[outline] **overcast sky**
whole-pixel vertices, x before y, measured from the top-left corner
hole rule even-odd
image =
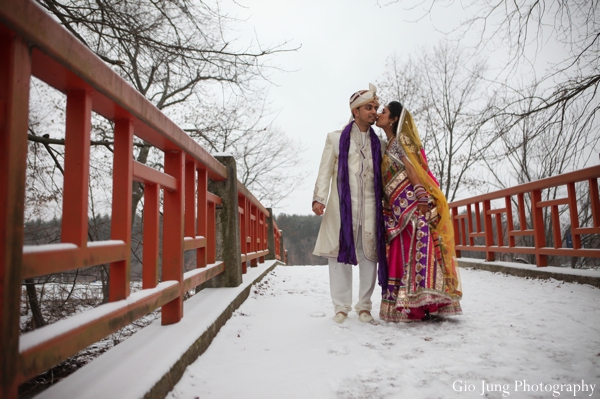
[[[384,0],[304,0],[222,0],[223,11],[247,21],[237,27],[240,40],[246,40],[253,36],[258,37],[263,45],[270,46],[287,41],[290,47],[300,47],[298,51],[279,55],[273,61],[288,72],[273,72],[270,77],[274,84],[269,86],[268,99],[276,116],[275,125],[290,136],[302,142],[305,148],[302,167],[309,173],[302,186],[274,209],[275,213],[312,214],[311,207],[312,195],[319,164],[327,132],[342,129],[349,117],[348,99],[354,91],[368,88],[368,84],[382,79],[387,57],[394,54],[402,58],[433,46],[445,38],[457,37],[450,32],[469,15],[457,1],[451,8],[436,5],[429,15],[420,7],[404,9],[411,2],[404,1],[403,5]],[[500,68],[502,52],[497,50],[492,56],[491,69]],[[472,31],[460,43],[467,45],[479,37],[478,32]],[[548,53],[554,56],[560,53],[554,50]]]
[[[287,41],[290,47],[301,47],[298,51],[277,56],[272,61],[289,72],[273,72],[270,77],[274,84],[269,86],[268,98],[272,110],[278,114],[274,124],[288,135],[302,142],[304,148],[302,167],[309,173],[303,185],[275,209],[275,213],[310,214],[313,189],[319,164],[327,133],[343,128],[349,117],[348,99],[353,92],[368,88],[369,82],[374,83],[383,73],[386,59],[391,53],[408,54],[422,46],[433,45],[445,35],[436,31],[428,17],[417,23],[406,22],[410,18],[415,19],[424,13],[420,11],[407,14],[398,4],[382,8],[373,0],[308,0],[304,1],[278,0],[225,0],[220,4],[229,14],[246,20],[245,27],[238,27],[239,33],[245,39],[255,34],[265,47]]]

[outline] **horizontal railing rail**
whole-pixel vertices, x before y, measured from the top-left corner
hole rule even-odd
[[[150,312],[161,308],[162,324],[176,323],[182,318],[184,293],[218,276],[240,276],[233,280],[224,278],[220,286],[239,284],[247,263],[253,266],[269,257],[281,259],[279,246],[270,250],[270,241],[277,240],[283,249],[279,230],[268,228],[268,221],[273,222],[272,212],[264,207],[236,177],[235,169],[230,169],[209,153],[31,0],[0,0],[0,177],[0,302],[0,390],[0,398],[16,398],[18,385]],[[23,245],[30,78],[36,78],[66,95],[65,149],[61,229],[61,244]],[[103,264],[110,264],[108,303],[20,336],[21,280]],[[93,111],[114,124],[114,143],[110,241],[88,242],[88,198],[90,159],[91,121]],[[132,220],[132,184],[135,180],[144,186],[143,216],[142,291],[130,294],[130,283]],[[157,170],[134,160],[134,138],[140,139],[162,151],[164,170]],[[218,259],[217,235],[231,234],[238,229],[243,246],[233,254],[224,254]],[[196,268],[185,273],[183,263],[185,251],[196,251]],[[239,214],[231,215],[223,222],[226,206],[233,203],[239,207]],[[209,184],[215,184],[215,190],[209,191]],[[221,187],[233,188],[231,194]],[[162,231],[162,255],[159,250]]]
[[[594,166],[497,191],[454,202],[449,204],[452,211],[457,258],[461,256],[461,251],[485,252],[486,261],[495,261],[495,253],[506,253],[535,255],[537,266],[547,266],[549,256],[583,257],[600,258],[600,248],[583,248],[581,236],[589,234],[600,235],[600,204],[598,188],[598,180],[600,176],[600,166]],[[591,213],[591,226],[580,227],[577,192],[575,184],[582,182],[587,183]],[[559,206],[568,206],[568,215],[572,244],[570,248],[564,248],[560,220]],[[566,186],[566,197],[542,201],[542,190],[557,189]],[[533,236],[533,246],[518,246],[515,238]],[[550,208],[550,225],[544,224],[544,208]],[[547,228],[552,231],[552,247],[546,245]],[[492,209],[493,200],[499,200],[504,204],[500,208]],[[513,212],[513,199],[516,203],[518,228],[516,226]],[[485,243],[479,246],[474,243],[476,238],[481,238]],[[531,227],[528,227],[528,216],[531,216]]]

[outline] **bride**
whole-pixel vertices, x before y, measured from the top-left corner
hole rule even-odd
[[[428,320],[437,315],[454,315],[462,313],[459,301],[463,295],[455,256],[453,230],[449,207],[437,181],[429,169],[427,159],[415,124],[410,113],[397,101],[392,101],[380,112],[376,125],[385,131],[389,143],[383,157],[381,169],[384,193],[384,217],[388,247],[387,268],[379,268],[379,279],[383,289],[380,316],[382,320],[391,322]]]

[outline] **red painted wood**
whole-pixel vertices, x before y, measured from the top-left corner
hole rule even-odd
[[[537,249],[545,247],[545,231],[542,208],[541,208],[536,205],[541,201],[541,190],[535,190],[531,192],[532,208],[532,213],[535,247]],[[547,265],[547,256],[538,251],[536,253],[536,264],[539,268]]]
[[[492,225],[492,219],[489,213],[491,209],[491,205],[490,200],[484,200],[483,203],[483,208],[484,212],[483,213],[484,218],[485,234],[486,256],[486,261],[491,261],[495,260],[495,256],[492,248],[494,244]]]
[[[502,247],[494,247],[494,252],[505,253],[514,253],[535,255],[537,254],[557,256],[572,256],[579,257],[600,258],[600,251],[593,249],[580,249],[576,250],[560,248],[558,249],[550,247],[534,248],[536,247],[520,247],[522,246],[512,247],[504,246]],[[477,246],[473,247],[461,245],[455,248],[461,250],[486,252],[486,246]]]
[[[562,198],[560,199],[556,199],[544,201],[537,203],[537,207],[541,208],[568,204],[568,199],[566,198]]]
[[[216,262],[216,227],[215,220],[216,222],[215,211],[215,203],[211,202],[208,202],[207,207],[207,250],[207,263],[211,264]]]
[[[196,220],[196,213],[197,209],[196,202],[196,167],[194,162],[185,162],[185,192],[186,194],[184,199],[185,203],[184,220],[184,236],[195,238],[196,236],[196,229],[197,225]]]
[[[238,212],[240,224],[239,226],[240,230],[240,243],[241,253],[243,257],[241,266],[242,270],[242,274],[247,274],[247,264],[245,255],[248,253],[248,250],[246,242],[247,233],[246,232],[246,214],[245,210],[246,204],[246,198],[238,196]]]
[[[500,246],[504,246],[503,234],[503,230],[502,213],[495,213],[496,219],[497,240],[497,245]]]
[[[206,192],[206,195],[207,201],[212,203],[216,205],[222,205],[222,201],[221,198],[212,193],[208,192]]]
[[[553,236],[554,248],[562,248],[562,240],[559,215],[558,206],[551,206],[551,214],[552,226]]]
[[[579,222],[577,202],[577,197],[575,188],[575,184],[576,183],[572,182],[567,185],[569,205],[569,211],[571,226],[570,225],[572,239],[573,249],[577,249],[581,248],[581,239],[580,235],[576,234],[576,230],[577,230],[579,226]]]
[[[225,167],[200,146],[185,132],[167,117],[99,58],[86,46],[68,32],[38,5],[34,1],[20,0],[4,0],[0,12],[0,19],[30,43],[35,44],[32,53],[33,58],[32,71],[35,76],[61,91],[93,89],[94,111],[110,120],[118,119],[132,115],[138,121],[142,122],[140,127],[136,126],[136,134],[162,150],[167,151],[181,149],[207,167],[210,179],[221,180],[226,179],[227,175]]]
[[[465,218],[462,218],[460,221],[460,231],[461,241],[465,243],[467,242],[467,231],[466,227]],[[456,235],[459,235],[457,234],[459,233],[455,232]]]
[[[263,213],[261,213],[260,218],[260,241],[261,239],[260,251],[264,251],[267,250],[266,229],[266,215]],[[265,261],[265,256],[263,256],[259,258],[259,263],[264,263]]]
[[[198,193],[197,196],[197,236],[207,237],[207,182],[207,173],[205,169],[199,169],[197,172],[197,179],[198,183],[197,188]],[[207,252],[205,247],[203,248],[199,248],[196,253],[197,261],[197,268],[202,268],[207,266]]]
[[[88,238],[88,201],[89,179],[89,165],[91,122],[91,94],[86,91],[68,91],[67,95],[64,176],[62,224],[61,239],[62,243],[72,243],[80,247],[86,247]]]
[[[144,188],[143,230],[143,256],[142,285],[143,289],[154,288],[158,283],[159,247],[159,232],[160,228],[159,201],[160,189],[158,185],[154,184],[146,184]]]
[[[45,334],[40,330],[36,330],[27,334],[22,338],[23,342],[21,354],[17,367],[19,371],[19,383],[22,383],[99,340],[158,308],[177,297],[181,289],[179,284],[169,284],[161,283],[162,287],[158,287],[154,290],[145,290],[132,295],[129,299],[115,302],[109,305],[102,305],[87,312],[81,313],[68,319],[59,321],[48,327],[56,334]]]
[[[505,203],[507,222],[507,234],[510,248],[515,246],[515,241],[514,236],[509,233],[514,230],[513,216],[512,209],[512,201],[511,196],[506,196],[505,199]]]
[[[251,210],[252,219],[251,224],[251,229],[250,233],[251,237],[251,251],[255,253],[258,252],[258,245],[257,241],[258,237],[258,217],[257,219],[258,208],[252,205]],[[257,258],[252,258],[250,264],[251,267],[257,267],[258,263],[257,262]]]
[[[184,276],[183,291],[189,291],[201,284],[209,280],[219,274],[223,273],[225,270],[225,265],[223,262],[219,262],[207,268],[207,267],[200,269],[196,269],[185,273]]]
[[[576,234],[580,235],[587,234],[600,234],[600,227],[581,227],[575,230]]]
[[[483,233],[478,232],[469,236],[474,237],[485,236],[487,245],[475,245],[462,243],[456,246],[456,251],[467,250],[486,252],[487,259],[494,252],[535,254],[537,266],[547,266],[547,256],[600,257],[600,249],[587,249],[581,248],[581,234],[600,234],[600,225],[595,227],[579,227],[577,203],[577,194],[575,190],[575,183],[585,181],[589,183],[592,202],[592,212],[596,209],[600,209],[600,202],[598,198],[598,178],[600,178],[600,166],[588,168],[498,191],[449,204],[454,216],[458,208],[464,205],[469,206],[474,204],[476,213],[479,214],[479,200],[484,202],[484,218],[485,228]],[[505,211],[507,215],[507,235],[509,240],[508,246],[504,246],[501,239],[496,245],[489,236],[489,222],[488,217],[494,214],[498,216]],[[560,227],[560,218],[558,207],[562,205],[569,205],[573,243],[573,248],[562,248],[562,233]],[[542,201],[541,196],[542,190],[562,186],[567,185],[568,197]],[[554,243],[553,248],[546,247],[544,212],[545,207],[550,207],[550,218]],[[519,228],[515,231],[511,200],[512,195],[517,195],[519,222]],[[521,236],[534,236],[534,247],[526,247],[518,246],[515,238]],[[504,198],[506,207],[501,209],[489,209],[485,202]],[[531,212],[532,228],[528,228],[527,212]],[[528,197],[525,190],[531,190]],[[500,223],[497,219],[497,231]],[[594,219],[593,223],[600,223]],[[480,231],[480,224],[476,229]],[[501,236],[498,230],[496,235]],[[479,218],[475,221],[479,224]]]
[[[181,152],[172,151],[165,153],[164,157],[165,167],[165,172],[175,178],[177,182],[177,190],[171,191],[164,190],[163,238],[162,282],[171,280],[182,282],[183,274],[183,235],[184,221],[183,217],[184,205],[184,154]],[[181,292],[178,297],[164,306],[162,310],[162,325],[177,323],[183,316],[183,297]]]
[[[240,243],[242,246],[242,254],[247,254],[251,252],[250,248],[248,245],[248,239],[250,236],[250,203],[246,197],[241,197],[243,198],[238,198],[239,206],[242,210],[240,217],[241,224],[240,225]],[[246,274],[246,263],[245,261],[242,267],[242,272]]]
[[[458,211],[458,207],[454,207],[456,208],[452,208],[452,219],[455,236],[454,234],[455,246],[461,245],[460,244],[460,232],[458,218],[459,216]],[[456,251],[456,257],[460,259],[461,255],[460,251]]]
[[[124,260],[129,254],[129,246],[121,241],[100,241],[91,243],[88,247],[82,248],[77,248],[73,243],[71,248],[56,250],[65,244],[50,244],[35,246],[27,246],[23,247],[23,260],[21,274],[22,279],[34,277],[52,273],[56,273],[94,266]]]
[[[0,32],[0,152],[0,233],[0,397],[8,399],[17,398],[18,385],[16,364],[18,357],[20,311],[22,247],[23,243],[23,224],[26,168],[29,86],[31,66],[28,45],[22,40],[3,29]]]
[[[571,182],[575,182],[589,180],[596,180],[597,186],[597,180],[600,175],[600,166],[594,166],[588,168],[582,169],[567,173],[550,177],[532,182],[523,184],[516,186],[466,199],[453,202],[451,206],[461,206],[478,201],[490,200],[502,198],[508,195],[513,195],[541,190],[547,188],[565,185]]]
[[[123,241],[127,248],[131,248],[131,231],[132,185],[133,163],[133,123],[125,118],[115,121],[114,137],[113,187],[111,229],[111,239]],[[110,264],[109,301],[113,302],[127,298],[130,292],[130,251],[127,251],[125,258]]]
[[[534,230],[532,229],[528,229],[526,230],[514,230],[509,232],[509,235],[512,236],[529,236],[534,235]]]
[[[17,383],[40,372],[162,305],[163,324],[177,322],[182,316],[182,288],[205,280],[223,271],[222,263],[196,273],[183,275],[183,252],[187,247],[205,251],[205,260],[198,256],[200,267],[216,263],[215,208],[222,200],[206,191],[207,179],[222,180],[227,178],[226,168],[201,147],[87,48],[59,25],[32,0],[2,0],[0,11],[0,174],[6,178],[0,181],[0,283],[0,343],[3,357],[0,381],[2,398],[16,398]],[[63,232],[61,245],[22,246],[26,158],[29,80],[32,75],[67,95]],[[91,266],[111,262],[110,308],[100,307],[49,327],[63,329],[61,333],[34,340],[40,345],[28,345],[19,356],[19,305],[21,278]],[[91,111],[115,123],[115,141],[112,210],[111,241],[87,243],[87,200],[89,184]],[[144,183],[144,211],[143,290],[133,295],[129,293],[129,268],[131,244],[131,187],[134,180]],[[256,261],[266,254],[266,229],[263,215],[269,214],[247,188],[238,183],[240,195],[246,198],[246,218],[250,217],[251,205],[255,210],[254,230],[248,243],[257,250],[251,255]],[[133,135],[165,152],[165,173],[133,161]],[[159,195],[164,189],[164,220],[163,283],[157,285],[159,256]],[[193,185],[196,169],[198,173],[198,201]],[[184,228],[193,238],[184,241]],[[277,250],[280,251],[280,233],[277,229]],[[24,336],[23,343],[39,333]],[[99,317],[87,315],[102,313]]]
[[[171,176],[133,160],[133,180],[146,184],[158,184],[162,187],[171,190],[176,190],[177,186],[176,180]]]
[[[259,208],[261,212],[266,213],[264,214],[269,215],[268,211],[256,198],[242,183],[238,181],[237,185],[238,193],[238,197],[245,197],[248,202],[255,206]]]
[[[475,205],[476,225],[476,232],[478,233],[483,232],[482,226],[481,221],[482,223],[482,216],[480,210],[480,204],[479,202],[475,202],[474,205]]]
[[[598,176],[595,177],[588,180],[591,206],[592,213],[593,227],[600,227],[600,200],[599,196],[598,179],[597,181]]]
[[[473,220],[471,204],[467,204],[466,208],[468,225],[469,235],[468,241],[469,239],[469,245],[474,245],[474,237],[470,234],[474,232],[473,227],[474,227]]]
[[[197,236],[196,238],[188,237],[184,237],[184,251],[192,250],[197,249],[202,249],[206,247],[206,244],[207,240],[205,237]]]
[[[527,230],[528,226],[527,227],[526,209],[525,204],[524,193],[520,193],[517,195],[518,199],[518,206],[520,229],[522,231]]]

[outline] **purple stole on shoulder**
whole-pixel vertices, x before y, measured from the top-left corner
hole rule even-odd
[[[340,206],[340,213],[341,225],[339,237],[339,250],[337,262],[357,265],[356,249],[353,236],[352,206],[349,179],[348,159],[351,137],[351,130],[354,122],[350,122],[344,129],[341,135],[339,147],[338,170],[338,186]],[[382,160],[381,151],[381,145],[379,139],[370,127],[369,134],[370,140],[374,174],[374,188],[376,204],[377,251],[378,257],[380,284],[382,283],[381,276],[387,276],[387,267],[385,241],[385,228],[384,224],[382,199],[383,195],[383,189],[381,171],[381,164]]]

